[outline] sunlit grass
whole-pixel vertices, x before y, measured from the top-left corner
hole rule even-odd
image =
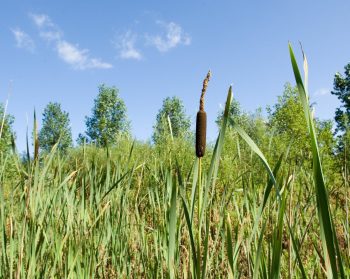
[[[268,162],[269,157],[237,123],[228,126],[229,108],[232,101],[233,91],[230,86],[218,137],[214,146],[208,149],[201,165],[190,144],[170,137],[160,146],[155,147],[121,138],[115,148],[103,149],[85,145],[63,156],[54,146],[50,154],[39,155],[36,128],[34,132],[34,160],[30,160],[29,151],[26,163],[22,163],[16,152],[1,156],[0,165],[0,278],[281,278],[337,278],[345,278],[349,261],[347,246],[338,244],[336,227],[347,224],[344,216],[348,209],[332,207],[322,170],[315,129],[309,108],[306,87],[302,80],[291,48],[289,49],[310,136],[310,143],[313,148],[313,171],[302,167],[290,166],[288,149],[274,162]],[[221,165],[224,157],[228,155],[230,180],[220,180]],[[239,143],[232,148],[225,148],[225,140],[232,136]],[[9,182],[6,170],[15,165],[16,177]],[[341,217],[335,221],[334,215]]]

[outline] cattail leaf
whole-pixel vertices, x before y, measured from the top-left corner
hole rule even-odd
[[[30,156],[29,141],[28,128],[28,124],[27,122],[26,137],[26,154],[28,167],[28,171],[29,171],[30,161]]]
[[[259,237],[257,249],[255,257],[254,266],[253,279],[257,279],[259,274],[260,263],[262,262],[261,258],[262,256],[262,252],[263,246],[262,248],[263,242],[263,238],[265,231],[267,223],[267,221],[265,221],[262,226],[261,230],[260,231],[260,237]]]
[[[39,148],[38,131],[38,127],[36,115],[36,111],[34,109],[34,126],[33,130],[34,146],[34,160],[38,160],[39,154]]]
[[[282,252],[282,248],[283,228],[283,223],[286,205],[286,192],[282,195],[282,199],[279,204],[279,208],[278,215],[277,225],[274,232],[273,241],[272,256],[271,269],[270,278],[272,278],[276,279],[280,278],[280,268]]]
[[[255,143],[249,136],[239,125],[235,123],[233,126],[234,129],[249,146],[254,153],[256,153],[261,160],[263,164],[268,172],[269,176],[276,188],[276,191],[278,197],[279,195],[279,191],[277,183],[272,171],[267,161],[267,160],[261,151]]]
[[[231,227],[229,226],[227,226],[226,231],[226,240],[227,254],[228,260],[232,274],[234,272],[233,261],[233,251],[232,244]]]
[[[195,244],[193,231],[189,213],[188,207],[185,200],[183,196],[181,196],[184,213],[187,226],[189,234],[192,253],[191,252],[194,266],[197,266],[198,264],[197,253]],[[194,268],[195,273],[196,275],[196,268]],[[196,276],[195,278],[197,278]]]
[[[194,164],[193,173],[192,184],[191,201],[190,207],[191,213],[191,224],[193,221],[193,219],[195,207],[195,199],[197,191],[198,172],[199,159],[197,157]]]
[[[337,247],[336,235],[331,215],[327,190],[325,184],[317,140],[316,131],[314,125],[314,121],[311,115],[307,94],[304,84],[301,78],[300,72],[297,64],[291,44],[289,44],[289,51],[293,70],[299,94],[300,100],[304,109],[305,119],[308,125],[313,157],[313,173],[315,189],[317,201],[317,207],[321,231],[321,236],[325,258],[329,259],[332,277],[337,279],[339,274],[341,278],[345,278],[341,254],[336,251],[341,250]],[[308,64],[304,55],[304,64]],[[307,71],[307,65],[305,68]]]
[[[253,229],[249,238],[248,243],[250,245],[259,227],[260,217],[261,219],[262,214],[267,203],[268,198],[271,192],[273,186],[276,181],[274,178],[274,180],[270,178],[268,181],[267,187],[265,188],[264,195],[263,203],[261,205],[255,218]],[[279,159],[274,168],[273,172],[273,176],[276,177],[279,170],[280,169],[283,157],[283,153],[282,155],[280,155]],[[277,191],[277,196],[279,196],[279,191]],[[276,200],[280,201],[280,198]],[[279,187],[275,188],[278,189],[278,188]]]
[[[199,223],[199,227],[201,227],[202,220],[204,212],[207,208],[209,192],[209,190],[214,191],[215,184],[217,176],[220,159],[222,149],[226,130],[228,121],[229,111],[230,106],[232,101],[232,86],[230,86],[228,91],[223,119],[221,126],[220,132],[215,145],[212,157],[208,174],[204,192],[203,204],[202,205]]]
[[[307,278],[302,261],[300,256],[299,249],[296,242],[293,231],[293,229],[291,228],[289,220],[288,220],[287,224],[288,224],[289,233],[291,237],[293,248],[293,249],[295,253],[298,264],[302,275],[302,278]]]
[[[205,237],[204,244],[203,261],[202,265],[201,278],[206,278],[206,274],[207,264],[208,255],[209,249],[208,251],[209,237],[210,232],[209,227],[210,222],[210,218],[207,214],[206,222]]]
[[[169,220],[169,228],[168,259],[168,266],[170,278],[174,278],[175,276],[175,250],[176,228],[176,220],[177,222],[176,213],[176,204],[177,194],[176,183],[172,181],[170,172],[168,175],[167,182],[170,186],[168,186],[172,188],[170,201]]]

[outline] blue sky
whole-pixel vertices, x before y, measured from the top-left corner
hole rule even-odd
[[[51,101],[60,102],[64,110],[69,111],[74,140],[85,129],[84,118],[89,115],[100,83],[117,86],[127,106],[133,134],[138,139],[146,140],[150,138],[156,115],[165,97],[176,95],[183,100],[186,110],[194,123],[202,82],[209,68],[213,74],[208,89],[206,100],[206,109],[208,116],[208,138],[214,140],[217,133],[215,122],[217,114],[225,100],[228,86],[233,83],[234,95],[246,112],[274,104],[283,90],[284,83],[288,81],[294,83],[288,52],[288,41],[292,42],[298,54],[299,48],[298,42],[301,41],[309,61],[309,90],[312,102],[316,102],[316,116],[325,119],[333,118],[335,108],[340,102],[328,92],[332,89],[334,74],[338,71],[342,72],[344,65],[350,61],[350,38],[347,27],[350,1],[139,1],[15,1],[3,0],[0,4],[0,102],[6,102],[12,80],[12,90],[7,111],[15,116],[14,128],[17,135],[18,150],[23,150],[25,146],[25,134],[28,116],[31,129],[34,107],[41,121],[41,114],[46,104]]]

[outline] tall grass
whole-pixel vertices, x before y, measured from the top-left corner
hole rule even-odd
[[[62,156],[55,146],[49,154],[39,154],[39,144],[34,133],[34,160],[30,159],[28,147],[28,159],[24,165],[13,147],[12,154],[0,154],[0,278],[309,278],[344,278],[349,275],[346,266],[349,262],[347,247],[338,244],[335,226],[346,223],[344,209],[332,207],[323,174],[313,121],[310,111],[305,86],[300,76],[292,49],[290,48],[292,64],[304,109],[313,149],[313,172],[303,166],[290,166],[288,149],[274,160],[263,146],[258,146],[236,122],[229,126],[232,86],[228,91],[225,108],[218,137],[214,146],[209,146],[201,162],[194,156],[193,144],[170,137],[161,146],[153,147],[139,142],[121,138],[115,148],[105,149],[85,145]],[[11,166],[15,166],[16,176],[9,181],[7,173]],[[227,172],[223,173],[223,166],[228,167]],[[318,220],[312,216],[318,211]],[[339,219],[332,219],[335,214]]]
[[[320,230],[324,255],[326,261],[327,275],[330,278],[338,278],[338,276],[345,279],[341,253],[337,241],[337,236],[334,227],[331,215],[327,188],[326,187],[322,167],[318,145],[317,138],[313,116],[310,111],[309,99],[307,90],[308,78],[308,66],[306,57],[303,51],[304,65],[304,70],[305,74],[303,83],[291,44],[289,44],[290,57],[299,93],[300,99],[304,109],[305,117],[308,127],[312,149],[313,159],[313,173],[315,188],[317,203],[317,209],[320,225]]]

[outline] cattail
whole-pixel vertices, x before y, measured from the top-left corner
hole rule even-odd
[[[204,96],[211,76],[211,72],[209,71],[206,77],[203,82],[203,86],[201,95],[200,99],[200,103],[199,110],[197,114],[196,123],[196,155],[198,158],[203,157],[205,153],[206,143],[206,130],[207,118],[206,113],[204,110]]]

